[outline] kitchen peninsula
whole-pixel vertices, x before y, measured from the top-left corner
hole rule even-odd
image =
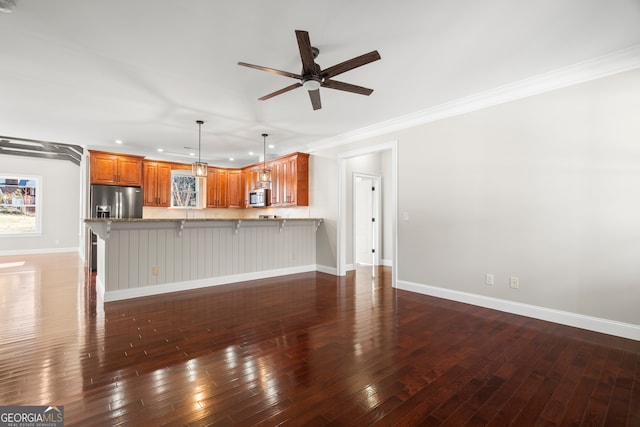
[[[263,278],[316,270],[316,233],[323,220],[315,218],[283,218],[261,219],[256,218],[226,219],[207,218],[197,219],[151,219],[135,218],[129,219],[97,218],[84,221],[98,237],[96,288],[106,302]]]

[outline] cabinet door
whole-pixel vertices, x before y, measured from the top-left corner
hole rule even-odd
[[[253,179],[254,173],[252,168],[242,169],[242,190],[241,194],[242,200],[242,207],[249,207],[249,193],[254,187],[254,183]]]
[[[90,168],[91,166],[90,176],[91,184],[96,184],[117,185],[117,156],[115,155],[92,153],[90,156]]]
[[[158,170],[157,163],[153,162],[143,162],[143,206],[157,206],[158,202],[157,191],[157,180]]]
[[[266,166],[271,170],[271,206],[279,206],[282,202],[282,195],[281,166],[281,161],[273,161]]]
[[[216,208],[216,199],[217,195],[216,193],[217,189],[216,174],[217,169],[213,168],[209,168],[206,180],[207,185],[206,192],[207,197],[206,204],[207,208]]]
[[[145,161],[143,164],[143,184],[144,206],[152,206],[169,207],[171,202],[171,165],[167,163],[155,162],[149,162]]]
[[[285,180],[285,190],[284,203],[288,205],[296,205],[297,201],[296,193],[297,189],[297,158],[295,155],[294,157],[286,159],[284,161],[286,165]]]
[[[217,181],[217,207],[224,208],[228,207],[227,196],[227,182],[228,174],[227,170],[223,169],[218,169],[216,181]]]
[[[118,184],[124,186],[142,186],[142,161],[137,158],[133,158],[118,156]]]
[[[239,208],[243,207],[244,199],[244,194],[242,190],[242,172],[239,170],[229,170],[228,173],[227,190],[228,188],[227,199],[227,206],[230,208]]]
[[[282,163],[286,164],[284,176],[284,189],[283,204],[286,206],[308,206],[308,193],[309,189],[308,180],[308,163],[309,155],[304,153],[298,153],[289,157],[282,159]]]
[[[166,163],[157,163],[157,173],[156,190],[156,194],[158,201],[157,206],[164,207],[169,207],[171,204],[171,165]]]
[[[207,179],[207,208],[222,208],[227,207],[227,172],[225,169],[215,168],[209,168]]]

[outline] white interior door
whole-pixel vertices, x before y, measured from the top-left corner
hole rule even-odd
[[[381,224],[380,213],[380,177],[373,175],[354,173],[353,194],[354,198],[353,215],[354,221],[353,228],[354,234],[353,238],[354,260],[355,266],[362,265],[379,265],[381,248],[380,243],[380,228]]]

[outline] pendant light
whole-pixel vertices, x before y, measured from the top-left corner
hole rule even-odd
[[[208,167],[207,163],[201,162],[201,126],[205,122],[201,120],[197,120],[196,122],[199,128],[198,151],[198,161],[192,164],[192,175],[196,177],[207,177]]]
[[[266,138],[269,134],[264,133],[262,134],[263,140],[263,167],[259,174],[258,178],[258,182],[257,184],[259,188],[269,188],[271,185],[271,170],[266,168]]]

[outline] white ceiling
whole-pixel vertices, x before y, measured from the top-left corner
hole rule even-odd
[[[640,0],[365,0],[271,0],[216,1],[208,0],[55,0],[19,0],[13,13],[0,13],[0,135],[83,145],[90,148],[139,154],[176,161],[191,162],[190,152],[198,147],[198,130],[195,121],[202,118],[202,159],[214,165],[237,166],[257,162],[262,151],[262,132],[270,133],[267,142],[276,145],[271,154],[301,151],[330,138],[517,81],[640,44]],[[301,67],[295,33],[296,29],[309,31],[312,45],[321,49],[317,61],[322,69],[375,49],[383,59],[341,75],[339,80],[375,89],[370,97],[322,88],[322,110],[313,111],[307,93],[301,88],[262,102],[256,98],[296,82],[292,79],[236,65],[241,61],[298,73]],[[116,146],[116,138],[125,142]]]

